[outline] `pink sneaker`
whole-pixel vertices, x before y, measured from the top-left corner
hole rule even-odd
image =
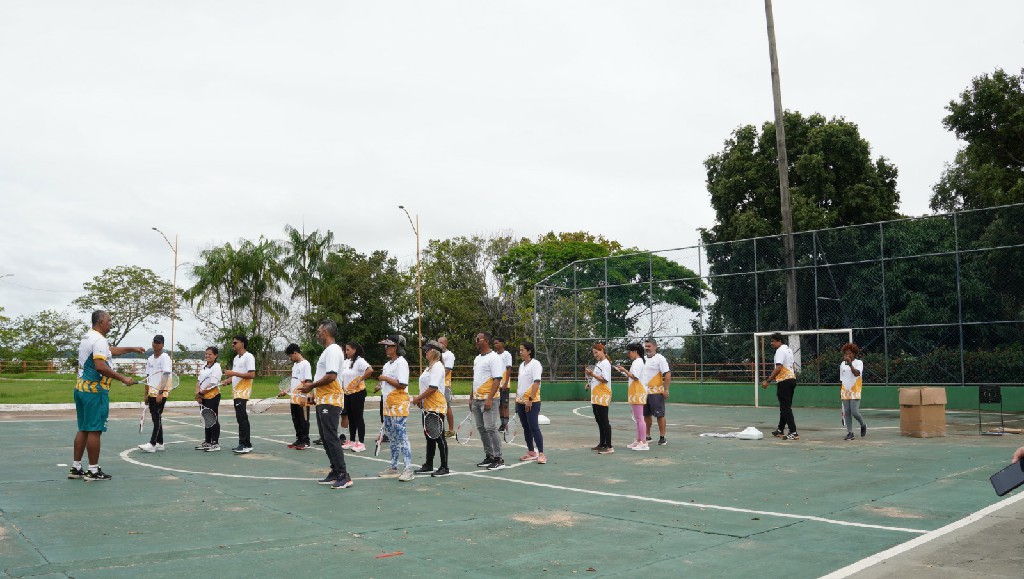
[[[530,451],[524,455],[519,458],[520,461],[534,461],[538,460],[538,455],[535,451]]]
[[[627,445],[627,448],[632,449],[639,444],[639,441],[634,441]]]
[[[351,450],[354,452],[364,452],[366,449],[366,445],[360,442],[357,442],[352,444]]]
[[[546,464],[547,460],[547,459],[544,453],[540,453],[537,457],[537,463],[540,464]]]
[[[342,444],[342,449],[347,450],[351,450],[353,447],[354,443],[350,440]]]

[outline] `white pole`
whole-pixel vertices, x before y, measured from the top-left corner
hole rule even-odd
[[[759,378],[759,366],[758,343],[758,337],[755,333],[754,340],[754,390],[755,408],[759,408],[759,390],[760,386],[758,378]]]

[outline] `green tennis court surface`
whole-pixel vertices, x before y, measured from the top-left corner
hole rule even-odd
[[[548,402],[542,408],[553,424],[543,427],[548,465],[517,462],[525,450],[521,435],[506,451],[507,469],[489,472],[472,467],[483,456],[478,437],[467,447],[450,440],[452,477],[419,477],[408,484],[374,476],[385,467],[384,455],[345,453],[356,485],[346,490],[330,490],[313,482],[328,471],[322,450],[296,451],[284,446],[294,439],[289,416],[274,412],[252,417],[254,454],[232,456],[234,416],[224,416],[221,453],[200,453],[191,447],[203,437],[197,414],[168,408],[164,418],[168,451],[148,455],[134,448],[149,436],[137,433],[137,412],[116,412],[103,439],[102,467],[115,478],[102,483],[66,479],[75,427],[70,414],[46,420],[28,414],[0,421],[0,559],[5,576],[17,577],[241,576],[426,576],[430,575],[517,576],[616,575],[750,577],[819,577],[961,519],[999,501],[987,478],[1004,465],[1020,437],[982,437],[971,413],[950,414],[950,436],[934,440],[900,437],[897,412],[865,410],[869,436],[846,442],[837,410],[796,409],[802,441],[785,443],[769,436],[778,415],[775,408],[668,405],[669,444],[644,453],[626,450],[634,432],[626,404],[612,405],[614,455],[596,455],[597,430],[586,404],[579,402]],[[758,441],[698,437],[701,432],[735,432],[756,425],[768,438]],[[416,411],[410,422],[414,464],[422,463],[424,447]],[[376,435],[377,413],[368,411],[368,436]]]

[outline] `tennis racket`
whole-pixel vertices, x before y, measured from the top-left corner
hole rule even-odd
[[[446,416],[442,414],[432,411],[424,411],[421,415],[422,423],[425,436],[431,440],[436,440],[442,437],[444,433],[444,427]]]
[[[147,406],[145,402],[141,403],[142,410],[140,419],[139,424],[139,432],[140,434],[144,432],[145,419],[147,412]]]
[[[219,420],[218,414],[211,408],[205,406],[201,406],[200,411],[200,417],[204,428],[211,428],[217,424]]]
[[[461,421],[456,430],[456,439],[459,444],[464,445],[468,443],[471,440],[474,433],[474,425],[472,419],[472,413],[470,413]]]
[[[251,409],[254,414],[262,414],[268,411],[275,403],[277,396],[265,398],[256,401],[252,405]]]
[[[511,443],[514,441],[518,431],[517,424],[518,426],[518,420],[516,416],[510,416],[506,428],[502,433],[504,443]]]
[[[154,389],[164,392],[164,396],[167,397],[169,393],[180,385],[180,377],[176,374],[172,372],[160,372],[151,374],[140,380],[136,379],[131,383],[125,386],[141,384]]]
[[[377,439],[376,437],[374,452],[374,456],[379,456],[380,451],[383,443],[384,433],[385,428],[382,423]]]

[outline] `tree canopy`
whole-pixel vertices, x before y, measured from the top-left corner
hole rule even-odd
[[[964,209],[975,209],[1024,201],[1024,68],[1018,76],[997,68],[991,75],[984,74],[973,79],[971,85],[961,93],[959,100],[952,100],[946,107],[949,113],[943,120],[943,125],[966,144],[958,151],[953,162],[947,166],[939,182],[934,187],[929,206],[936,211],[952,211]]]
[[[130,332],[139,327],[153,327],[165,320],[170,320],[175,291],[172,284],[160,278],[151,270],[135,266],[121,266],[106,269],[82,286],[86,293],[71,302],[81,311],[87,313],[99,309],[107,310],[111,315],[112,323],[107,339],[111,345],[118,345]],[[180,320],[181,316],[176,313],[175,317]],[[182,290],[177,290],[179,297]]]

